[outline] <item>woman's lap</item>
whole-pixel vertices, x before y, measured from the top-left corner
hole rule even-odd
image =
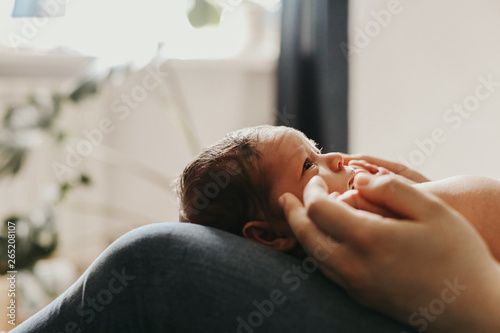
[[[371,332],[398,333],[409,330],[388,318],[356,304],[341,290],[330,282],[316,269],[315,260],[310,258],[301,261],[222,231],[190,224],[178,223],[159,223],[137,229],[123,236],[109,247],[71,288],[43,310],[18,327],[12,332],[94,332],[236,332],[240,333],[261,332]]]

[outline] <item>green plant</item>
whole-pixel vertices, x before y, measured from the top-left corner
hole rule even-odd
[[[196,28],[200,28],[207,25],[218,25],[219,23],[223,8],[214,1],[206,0],[194,0],[194,4],[188,12],[188,18],[191,25]]]
[[[65,94],[57,92],[51,94],[44,92],[29,95],[24,104],[9,107],[5,112],[1,127],[0,142],[0,179],[17,176],[24,166],[30,152],[37,148],[47,136],[53,138],[56,143],[63,142],[66,138],[66,134],[62,129],[58,129],[55,124],[65,103],[77,103],[97,93],[99,89],[98,84],[103,81],[98,78],[88,78],[76,83],[74,88]],[[68,192],[77,187],[90,185],[91,177],[85,173],[81,173],[75,179],[63,181],[49,189],[52,194],[43,199],[42,203],[25,213],[16,213],[4,218],[0,225],[0,245],[3,249],[7,249],[8,233],[7,225],[16,224],[16,248],[15,269],[23,269],[30,268],[37,261],[51,254],[57,246],[58,237],[54,221],[53,209],[56,204],[64,200]],[[9,269],[7,265],[7,251],[0,251],[0,274],[5,274]]]
[[[26,102],[8,108],[1,124],[0,139],[0,180],[19,175],[30,153],[35,150],[47,139],[52,140],[59,149],[76,139],[56,121],[67,104],[77,104],[88,98],[99,96],[105,85],[122,83],[132,72],[128,65],[109,69],[95,76],[75,81],[72,88],[65,92],[39,92],[27,96]],[[0,247],[7,249],[8,223],[20,224],[16,238],[16,269],[30,268],[38,260],[48,256],[56,249],[58,237],[55,222],[54,207],[64,201],[73,189],[92,185],[91,172],[80,171],[70,177],[72,179],[61,179],[49,188],[50,195],[43,198],[42,203],[28,212],[12,213],[7,217],[0,221]],[[86,156],[120,169],[162,188],[171,193],[172,180],[146,165],[129,157],[110,147],[101,144],[95,147],[95,154]],[[198,150],[197,140],[191,123],[182,116],[182,111],[160,93],[155,98],[160,98],[166,112],[171,113],[177,116],[179,131],[188,145],[195,150]],[[123,219],[131,216],[131,212],[126,209],[106,203],[95,203],[91,209],[96,212],[116,215]],[[0,274],[7,272],[7,253],[0,251]]]

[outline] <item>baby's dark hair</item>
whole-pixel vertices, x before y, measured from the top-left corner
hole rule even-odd
[[[211,146],[206,148],[186,166],[178,180],[178,194],[180,201],[180,221],[204,225],[227,231],[241,236],[243,227],[248,222],[254,220],[265,220],[270,221],[277,218],[284,218],[281,209],[271,202],[271,182],[262,169],[263,157],[258,147],[262,140],[262,133],[270,131],[275,127],[267,125],[262,125],[236,131],[228,134],[218,142]]]

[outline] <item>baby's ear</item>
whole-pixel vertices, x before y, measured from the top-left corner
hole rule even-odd
[[[297,240],[291,233],[280,235],[276,233],[269,222],[259,221],[250,221],[244,225],[242,233],[245,238],[266,246],[274,249],[281,252],[288,252],[292,250],[297,246],[298,242]]]

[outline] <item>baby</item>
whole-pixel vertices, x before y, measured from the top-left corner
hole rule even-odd
[[[335,153],[323,154],[316,144],[302,133],[292,128],[264,125],[231,132],[215,144],[202,151],[185,169],[179,179],[180,215],[181,221],[189,222],[218,228],[241,236],[277,250],[301,257],[303,253],[287,222],[277,199],[287,191],[302,200],[304,187],[314,175],[318,175],[324,179],[333,198],[337,197],[358,208],[370,208],[370,204],[360,198],[354,187],[356,175],[363,171],[373,174],[392,174],[396,177],[405,177],[372,162],[383,160],[362,161],[349,158],[345,159],[343,154]],[[434,182],[414,183],[422,190],[434,193],[467,218],[476,228],[485,240],[496,259],[500,261],[500,225],[497,221],[500,211],[500,182],[482,177],[462,176]],[[413,184],[412,179],[404,178]]]

